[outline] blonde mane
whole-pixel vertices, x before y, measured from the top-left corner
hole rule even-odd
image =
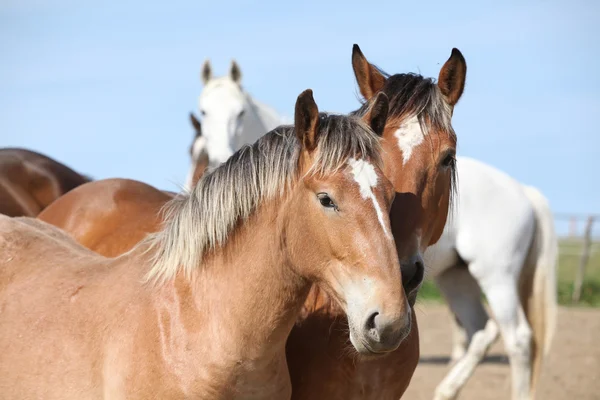
[[[188,278],[193,270],[200,267],[205,253],[223,246],[240,221],[244,221],[266,200],[281,196],[298,181],[298,164],[301,145],[292,126],[281,126],[266,134],[253,144],[241,148],[226,162],[214,170],[205,174],[190,194],[178,196],[165,206],[164,226],[162,230],[143,240],[154,253],[151,268],[147,276],[148,280],[164,282],[174,278],[181,270]],[[346,164],[348,158],[364,158],[381,166],[379,139],[366,124],[357,117],[325,114],[321,113],[314,163],[308,173],[325,175],[333,173]]]

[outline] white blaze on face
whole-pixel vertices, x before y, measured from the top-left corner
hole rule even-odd
[[[377,186],[378,181],[378,177],[372,164],[362,159],[357,160],[355,159],[350,159],[348,163],[352,169],[352,173],[355,180],[358,183],[361,196],[365,199],[371,199],[373,203],[379,221],[386,235],[390,236],[384,220],[384,215],[379,204],[376,199],[374,194],[372,188]]]
[[[394,134],[398,141],[398,145],[402,152],[403,156],[403,164],[407,163],[411,157],[413,149],[421,144],[424,139],[424,133],[422,132],[420,124],[417,117],[413,116],[399,127],[399,128]]]
[[[238,148],[237,144],[243,118],[240,118],[241,112],[245,109],[246,99],[238,84],[232,81],[230,76],[211,79],[199,96],[199,110],[203,112],[202,125],[202,135],[206,141],[206,151],[211,162],[218,164],[226,161]]]

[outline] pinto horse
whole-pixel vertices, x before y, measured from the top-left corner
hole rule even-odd
[[[373,99],[383,92],[390,98],[390,109],[382,140],[385,174],[393,183],[396,194],[390,213],[393,233],[402,267],[403,284],[412,306],[424,276],[424,268],[421,254],[439,239],[445,225],[452,195],[454,191],[456,136],[450,122],[453,110],[463,92],[466,75],[466,63],[461,53],[455,48],[440,72],[438,82],[415,74],[388,75],[367,61],[356,44],[353,50],[352,64],[360,91],[366,102],[354,115],[367,116]],[[399,399],[408,386],[419,359],[419,344],[416,320],[413,312],[414,330],[398,350],[374,360],[357,359],[347,348],[347,326],[342,309],[317,286],[313,286],[300,319],[292,331],[287,345],[294,399],[331,398]]]
[[[456,49],[440,71],[439,82],[414,74],[387,75],[368,62],[356,44],[353,50],[352,62],[358,85],[365,102],[355,115],[368,119],[377,94],[383,92],[391,99],[389,115],[381,142],[383,148],[384,170],[397,192],[391,211],[392,230],[402,264],[405,290],[410,291],[412,303],[423,277],[423,266],[420,260],[420,253],[439,238],[444,227],[453,188],[456,137],[451,125],[452,112],[463,91],[466,74],[466,64],[460,52]],[[419,359],[418,330],[414,313],[411,333],[397,350],[376,360],[356,359],[348,348],[347,322],[339,309],[331,304],[323,292],[315,288],[310,294],[298,324],[292,331],[288,344],[288,361],[293,384],[293,398],[350,398],[399,399],[406,389]],[[108,256],[119,255],[110,252],[110,244],[102,245],[103,241],[112,240],[116,249],[124,244],[131,248],[148,232],[158,231],[159,225],[146,231],[141,223],[136,234],[113,223],[114,235],[94,239],[95,230],[103,231],[99,224],[108,219],[122,221],[121,226],[137,226],[135,221],[156,220],[155,210],[166,200],[160,200],[160,191],[148,185],[121,181],[99,181],[85,185],[57,201],[39,217],[64,229],[86,246]],[[145,197],[158,199],[154,207],[132,208],[125,206]],[[76,209],[85,209],[87,222],[74,220]],[[101,211],[103,202],[110,205]]]
[[[0,152],[0,213],[10,216],[26,216],[35,217],[53,201],[70,190],[90,180],[90,178],[83,176],[64,165],[44,155],[28,150],[16,148],[2,148]]]
[[[0,398],[80,399],[85,398],[171,399],[182,398],[289,398],[291,390],[284,346],[312,284],[320,284],[345,310],[349,323],[350,341],[363,357],[394,351],[410,331],[412,313],[403,289],[400,266],[387,213],[395,192],[381,170],[379,135],[383,134],[389,102],[383,93],[374,101],[368,125],[356,117],[320,114],[309,89],[297,98],[294,127],[281,127],[234,154],[225,164],[204,175],[191,194],[178,197],[170,203],[163,228],[120,257],[106,258],[87,250],[52,225],[29,218],[0,217]]]

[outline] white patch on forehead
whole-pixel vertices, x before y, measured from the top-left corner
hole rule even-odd
[[[361,196],[365,199],[371,199],[373,203],[379,221],[386,235],[390,236],[384,220],[384,216],[380,206],[376,199],[372,189],[373,187],[377,186],[378,181],[378,177],[372,164],[362,159],[351,159],[347,162],[352,169],[352,173],[355,180],[358,183]]]
[[[373,195],[371,188],[377,185],[378,179],[377,175],[374,168],[372,164],[362,159],[350,159],[348,163],[352,169],[352,173],[355,180],[359,185],[361,196],[365,199]]]
[[[399,127],[399,128],[394,134],[398,141],[398,145],[402,152],[403,158],[403,164],[407,163],[411,157],[413,149],[421,144],[424,139],[424,134],[421,129],[419,121],[417,117],[413,116]]]

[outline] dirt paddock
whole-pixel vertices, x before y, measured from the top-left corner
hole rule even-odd
[[[559,308],[557,331],[548,357],[543,368],[537,399],[550,400],[600,400],[600,309]],[[421,344],[421,361],[416,371],[409,388],[402,399],[410,400],[432,400],[435,386],[441,381],[448,369],[448,363],[451,347],[450,315],[445,305],[430,303],[417,304],[417,314],[420,328]],[[459,396],[461,400],[481,400],[510,399],[510,373],[507,359],[504,352],[502,340],[499,340],[492,348],[483,363],[479,365]]]

